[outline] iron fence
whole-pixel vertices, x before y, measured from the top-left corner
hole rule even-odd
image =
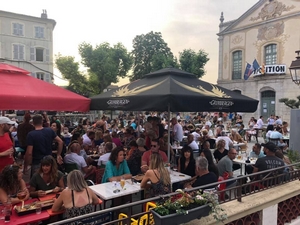
[[[286,171],[287,168],[298,167],[300,166],[300,162],[290,165],[276,168],[248,175],[243,175],[233,179],[229,179],[235,183],[223,190],[219,188],[230,180],[226,180],[190,189],[185,189],[186,192],[192,192],[206,189],[212,186],[218,186],[219,204],[235,200],[241,202],[243,197],[255,194],[255,193],[267,190],[299,179],[300,177],[300,170],[292,170]],[[106,209],[100,209],[92,213],[51,223],[53,225],[67,224],[69,223],[76,222],[73,224],[89,224],[93,221],[93,224],[118,225],[127,225],[154,224],[151,212],[143,210],[148,202],[156,202],[177,194],[176,192],[165,195],[154,197]],[[136,213],[131,213],[134,211],[139,211]],[[118,214],[123,211],[123,214]]]

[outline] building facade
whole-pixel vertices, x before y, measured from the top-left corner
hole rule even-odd
[[[292,82],[288,68],[296,56],[295,51],[300,49],[300,0],[259,0],[255,5],[237,19],[233,21],[224,22],[223,12],[221,15],[218,35],[219,45],[219,57],[218,84],[223,87],[239,92],[244,95],[260,100],[257,111],[253,114],[246,114],[247,119],[251,116],[258,118],[261,114],[266,120],[271,114],[280,116],[284,121],[290,121],[290,109],[278,100],[284,98],[296,99],[300,94],[299,87]],[[243,78],[247,63],[252,64],[255,58],[260,66],[264,66],[265,72],[258,70],[246,80]]]
[[[13,13],[4,11],[0,11],[0,61],[6,63],[28,70],[32,76],[50,83],[52,83],[53,79],[53,31],[56,23],[53,19],[48,19],[46,10],[44,10],[40,17],[36,17]]]

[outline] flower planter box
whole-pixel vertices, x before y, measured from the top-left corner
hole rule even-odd
[[[195,219],[199,219],[202,217],[208,216],[211,209],[208,205],[204,205],[188,210],[188,214],[186,215],[180,214],[176,214],[176,213],[164,216],[159,215],[158,213],[153,210],[151,210],[155,223],[155,225],[165,225],[169,224],[176,225],[189,222],[190,221]]]

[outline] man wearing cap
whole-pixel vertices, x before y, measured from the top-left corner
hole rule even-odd
[[[275,156],[275,153],[277,149],[275,144],[271,142],[267,142],[267,143],[260,144],[265,148],[263,150],[266,156],[264,157],[258,158],[253,168],[253,173],[271,169],[284,166],[285,165],[282,159],[279,158]],[[283,172],[283,169],[282,170]]]
[[[0,173],[4,167],[8,165],[12,165],[14,163],[13,152],[14,154],[13,144],[12,140],[10,136],[9,131],[10,127],[16,122],[10,120],[9,118],[0,116]]]

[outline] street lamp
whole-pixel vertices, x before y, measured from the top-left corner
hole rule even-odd
[[[297,53],[296,60],[292,61],[292,62],[289,68],[291,76],[292,81],[296,84],[299,85],[300,85],[300,50],[294,52]]]

